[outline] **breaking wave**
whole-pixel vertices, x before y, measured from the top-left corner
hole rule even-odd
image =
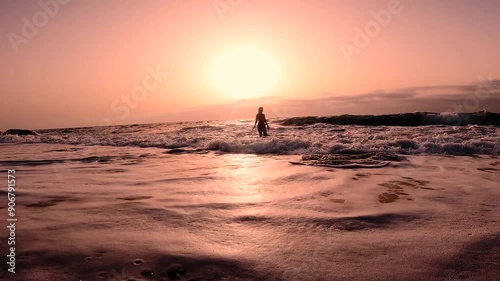
[[[471,113],[440,113],[422,112],[381,115],[345,115],[325,117],[298,117],[288,118],[282,121],[282,125],[309,125],[318,123],[322,123],[340,125],[354,125],[377,126],[414,126],[437,125],[462,126],[469,125],[487,125],[500,126],[500,114],[486,111]]]
[[[468,155],[477,154],[496,155],[500,154],[500,126],[485,126],[498,124],[498,114],[486,112],[466,114],[438,113],[411,113],[398,115],[317,117],[299,117],[270,121],[271,128],[269,138],[259,138],[256,131],[252,130],[253,120],[189,122],[158,124],[143,124],[116,126],[41,130],[35,135],[0,135],[0,143],[42,143],[90,146],[96,145],[111,146],[154,147],[163,149],[173,154],[181,153],[217,151],[223,153],[240,153],[286,155],[334,154],[339,155],[353,155],[369,153],[385,153],[403,155]],[[421,124],[425,119],[426,126],[416,126],[417,119]],[[460,126],[452,125],[460,120]],[[336,123],[357,123],[340,125]],[[391,126],[398,123],[402,126]],[[481,123],[482,125],[469,123]]]

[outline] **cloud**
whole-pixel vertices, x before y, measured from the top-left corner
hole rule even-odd
[[[210,106],[187,108],[180,111],[167,113],[156,117],[155,119],[181,121],[208,120],[251,119],[257,112],[259,106],[264,106],[266,116],[270,118],[300,116],[318,116],[348,114],[380,114],[414,112],[448,112],[453,111],[466,112],[486,110],[493,112],[500,112],[500,80],[492,80],[485,84],[428,86],[424,87],[411,87],[389,91],[376,91],[351,95],[323,95],[319,98],[305,99],[287,99],[276,97],[259,98],[235,101],[230,103]]]
[[[374,114],[408,112],[423,111],[445,112],[450,111],[479,111],[484,109],[494,112],[500,112],[500,80],[492,80],[484,83],[465,85],[447,85],[420,87],[413,87],[398,89],[391,91],[376,91],[352,95],[336,95],[326,96],[316,99],[308,99],[289,101],[284,101],[280,103],[289,106],[298,106],[314,108],[318,108],[319,104],[323,108],[330,108],[332,113],[324,112],[320,112],[327,115],[344,114]]]

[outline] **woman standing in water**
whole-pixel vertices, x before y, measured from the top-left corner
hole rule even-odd
[[[258,109],[258,113],[256,116],[256,118],[255,123],[253,128],[255,129],[256,124],[258,129],[259,135],[260,137],[264,136],[268,136],[267,134],[267,130],[268,128],[269,130],[269,126],[266,120],[265,115],[264,113],[263,115],[263,107],[259,107]],[[257,123],[258,121],[258,125]]]

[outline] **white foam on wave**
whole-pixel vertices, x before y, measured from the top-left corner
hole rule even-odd
[[[205,149],[231,153],[276,154],[351,154],[371,152],[387,152],[411,155],[425,154],[436,155],[443,154],[458,155],[481,154],[500,155],[500,127],[471,125],[467,126],[430,126],[408,127],[373,126],[345,126],[322,124],[316,124],[309,126],[281,126],[277,124],[271,124],[270,137],[259,139],[250,122],[225,123],[220,121],[199,123],[190,122],[166,124],[102,127],[74,129],[45,130],[38,136],[28,136],[6,135],[0,136],[0,143],[49,143],[118,146]]]
[[[244,153],[267,154],[298,154],[302,151],[303,152],[307,152],[311,144],[302,140],[286,139],[281,140],[277,139],[272,139],[268,141],[256,142],[228,142],[220,140],[213,141],[209,143],[207,149],[212,150],[216,150],[224,152],[235,153]]]

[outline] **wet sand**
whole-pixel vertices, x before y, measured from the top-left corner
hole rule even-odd
[[[392,162],[386,167],[372,169],[348,169],[295,165],[289,162],[300,161],[299,156],[263,156],[207,153],[203,154],[169,154],[158,148],[108,147],[87,147],[68,145],[30,144],[1,144],[0,151],[4,156],[0,163],[1,174],[6,176],[6,169],[16,169],[17,183],[16,275],[6,272],[7,232],[0,232],[1,280],[458,280],[493,280],[500,275],[500,160],[493,156],[412,156],[406,161]],[[1,219],[6,224],[7,202],[3,185],[0,207]]]

